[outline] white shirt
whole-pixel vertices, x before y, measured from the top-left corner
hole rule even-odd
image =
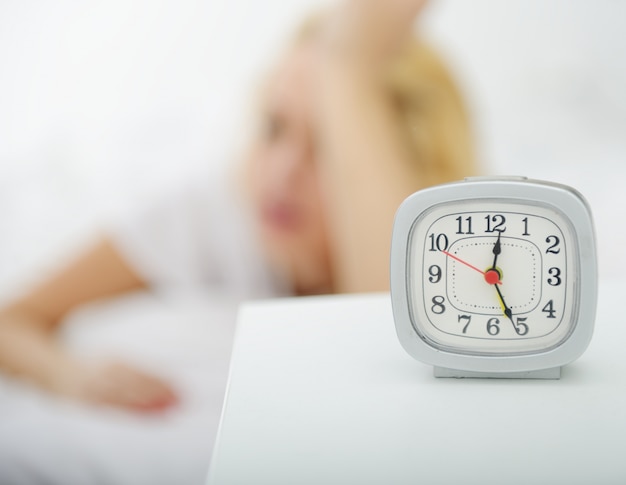
[[[233,181],[229,177],[213,176],[211,180],[206,179],[196,180],[161,197],[158,201],[119,220],[109,228],[109,235],[125,259],[146,282],[158,290],[205,287],[225,292],[230,296],[239,300],[255,299],[290,295],[292,291],[284,278],[270,268],[263,254],[259,239],[254,233],[249,211],[235,189]]]

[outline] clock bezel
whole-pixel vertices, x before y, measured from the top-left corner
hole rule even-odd
[[[401,344],[410,355],[423,362],[437,367],[483,373],[499,373],[526,372],[560,367],[577,359],[586,349],[593,333],[597,298],[597,270],[594,227],[590,209],[582,195],[570,187],[553,183],[516,177],[512,178],[474,178],[421,190],[405,199],[396,214],[392,237],[390,273],[392,306],[396,329]],[[569,334],[559,343],[547,349],[524,354],[515,352],[485,355],[467,353],[442,346],[422,337],[417,331],[410,308],[409,284],[410,242],[413,225],[432,207],[445,203],[490,199],[489,198],[514,202],[526,201],[530,204],[555,208],[568,220],[577,247],[574,256],[579,269],[577,284],[573,296],[578,307],[576,319]]]
[[[410,306],[409,310],[412,322],[416,330],[424,340],[433,341],[432,346],[442,350],[450,349],[451,353],[460,353],[494,355],[530,354],[556,347],[566,338],[571,331],[578,305],[565,305],[569,311],[563,312],[558,324],[543,335],[530,338],[522,337],[514,339],[517,343],[525,341],[527,349],[516,348],[507,351],[503,349],[491,350],[511,342],[511,338],[467,336],[444,330],[432,321],[430,313],[425,310],[426,300],[416,301],[417,291],[423,297],[425,287],[424,278],[407,277]],[[558,208],[521,199],[487,197],[471,201],[487,205],[491,208],[495,206],[499,214],[514,214],[519,210],[523,212],[530,211],[536,217],[544,218],[554,225],[561,236],[561,244],[568,247],[564,254],[566,266],[571,262],[572,276],[575,272],[577,263],[577,245],[569,219]],[[432,206],[421,214],[414,222],[410,230],[409,239],[409,254],[407,263],[414,275],[419,270],[426,271],[422,260],[428,252],[424,244],[419,244],[420,237],[424,236],[423,229],[428,233],[437,221],[450,215],[467,214],[468,212],[455,212],[468,204],[468,198],[459,202],[448,201]],[[568,283],[564,286],[570,286],[568,298],[576,292],[577,278],[571,276],[568,270]],[[559,225],[545,215],[536,215],[537,210],[549,212],[560,219]],[[502,241],[518,240],[530,243],[539,250],[532,240],[512,237],[504,235]],[[485,347],[481,350],[473,345],[464,345],[476,340],[484,342]],[[545,342],[551,334],[559,339],[549,344]],[[448,293],[448,302],[460,311],[451,300]],[[463,238],[452,241],[450,247]],[[454,339],[463,345],[453,345]],[[437,219],[433,220],[432,213],[437,213]],[[482,209],[478,211],[484,213],[493,212]],[[472,310],[465,310],[471,313],[477,313]],[[417,236],[421,229],[422,235]],[[539,299],[535,306],[539,305]],[[417,252],[413,250],[419,248]]]

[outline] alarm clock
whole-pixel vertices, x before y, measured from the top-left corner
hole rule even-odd
[[[474,177],[458,182],[427,188],[408,197],[397,210],[392,235],[390,271],[391,298],[396,331],[401,345],[411,356],[434,367],[434,375],[440,377],[540,378],[559,379],[563,366],[577,359],[587,348],[593,333],[597,296],[597,270],[595,237],[591,211],[585,199],[573,188],[560,184],[517,177]]]

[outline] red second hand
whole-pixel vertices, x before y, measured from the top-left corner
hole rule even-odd
[[[490,284],[502,284],[498,276],[497,280],[495,281],[488,277],[488,275],[491,271],[498,272],[494,270],[483,271],[467,262],[448,252],[449,251],[442,250],[443,253],[455,260],[463,264],[480,273],[485,277],[486,281]]]

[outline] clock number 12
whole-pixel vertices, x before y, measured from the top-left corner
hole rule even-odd
[[[493,233],[494,232],[505,232],[506,230],[505,224],[506,220],[504,215],[498,214],[494,215],[488,215],[484,217],[487,222],[487,228],[485,232]]]

